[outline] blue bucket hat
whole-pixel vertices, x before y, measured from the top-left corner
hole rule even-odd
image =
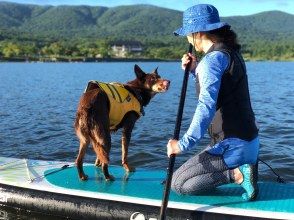
[[[198,4],[187,9],[183,14],[183,26],[175,31],[174,32],[175,35],[186,36],[192,33],[199,32],[203,32],[217,29],[226,26],[231,26],[224,22],[220,22],[219,14],[217,9],[213,6],[208,4]]]

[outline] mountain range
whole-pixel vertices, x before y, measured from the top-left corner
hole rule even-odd
[[[151,38],[172,37],[173,31],[181,25],[182,19],[182,12],[180,11],[148,5],[119,6],[110,8],[97,6],[45,6],[0,2],[0,29],[2,37],[9,36],[17,36],[21,38],[22,34],[38,38],[42,37],[63,38],[96,38],[115,37],[120,39]],[[241,40],[247,43],[253,40],[266,41],[264,40],[275,41],[283,40],[289,41],[293,41],[294,37],[294,15],[279,11],[270,11],[252,15],[246,16],[221,17],[221,20],[229,23],[238,34]]]

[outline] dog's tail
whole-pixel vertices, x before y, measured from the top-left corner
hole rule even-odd
[[[80,99],[76,116],[74,124],[75,130],[77,135],[80,139],[83,138],[87,138],[90,136],[90,132],[92,128],[94,115],[93,114],[94,110],[93,109],[94,107],[93,100],[95,100],[95,95],[92,91],[90,92],[84,93]]]
[[[81,142],[88,143],[91,141],[94,149],[101,163],[109,164],[109,154],[111,142],[110,134],[109,129],[109,102],[106,94],[98,90],[91,90],[84,94],[81,98],[78,109],[75,122],[75,130],[77,135]]]
[[[76,134],[80,140],[85,140],[89,139],[89,126],[87,120],[87,116],[85,114],[86,112],[77,111],[76,118],[74,124]]]
[[[107,95],[102,92],[93,90],[86,93],[84,93],[80,100],[80,101],[74,125],[78,137],[80,132],[82,136],[89,137],[94,140],[97,139],[98,133],[101,132],[103,133],[103,130],[109,128],[109,122],[106,116],[108,115],[108,102]],[[100,103],[104,103],[103,105]]]

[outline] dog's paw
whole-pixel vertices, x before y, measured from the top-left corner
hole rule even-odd
[[[101,167],[102,165],[101,161],[97,158],[95,162],[95,166],[97,167]]]
[[[137,170],[133,167],[129,167],[129,169],[125,171],[130,172],[135,172]]]
[[[110,175],[104,178],[106,179],[104,180],[109,181],[114,181],[115,180],[114,176]]]
[[[80,178],[82,181],[86,181],[88,179],[88,175],[81,175]]]
[[[135,168],[130,166],[127,164],[123,164],[123,166],[126,172],[135,172]]]
[[[100,163],[95,163],[96,168],[97,167],[101,167],[103,165]]]

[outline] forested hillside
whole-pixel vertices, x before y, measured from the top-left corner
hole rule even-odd
[[[46,6],[30,5],[0,2],[0,54],[1,58],[46,56],[65,57],[95,57],[98,53],[103,58],[112,56],[110,48],[112,44],[138,42],[143,48],[143,52],[139,56],[143,58],[178,59],[186,49],[186,40],[173,36],[172,32],[182,24],[182,12],[174,10],[147,5],[122,6],[109,8],[105,7],[81,6]],[[242,52],[247,59],[294,60],[294,15],[278,11],[271,11],[248,16],[221,17],[221,20],[228,22],[238,34],[240,42],[243,46]],[[129,57],[134,57],[139,55],[129,54]]]

